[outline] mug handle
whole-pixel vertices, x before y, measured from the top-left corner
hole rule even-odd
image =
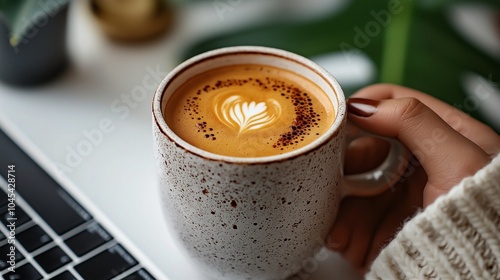
[[[384,137],[367,132],[356,126],[352,123],[348,121],[347,124],[348,128],[347,137],[347,145],[356,139],[367,136],[382,139],[388,141],[391,146],[388,154],[385,160],[376,168],[370,171],[351,175],[347,175],[343,177],[343,183],[342,196],[374,196],[383,193],[395,184],[404,174],[408,165],[411,155],[410,151],[399,141],[393,138]]]

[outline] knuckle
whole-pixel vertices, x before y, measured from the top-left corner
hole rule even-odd
[[[414,126],[420,123],[419,119],[425,112],[427,108],[424,104],[417,99],[413,97],[409,97],[407,98],[402,98],[401,102],[401,106],[399,106],[397,110],[398,110],[397,114],[400,118],[401,121],[405,124]]]
[[[413,97],[409,97],[407,98],[403,98],[402,100],[401,113],[402,118],[409,119],[414,118],[420,115],[424,112],[425,108],[425,106],[417,99]]]

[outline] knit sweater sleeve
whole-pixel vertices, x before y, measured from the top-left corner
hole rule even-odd
[[[491,163],[479,171],[473,176],[464,179],[447,194],[440,197],[423,211],[407,222],[392,242],[383,249],[372,265],[365,278],[369,279],[500,279],[500,154]]]

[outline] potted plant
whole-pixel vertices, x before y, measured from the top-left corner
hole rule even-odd
[[[0,0],[0,81],[16,85],[32,85],[45,82],[57,76],[67,65],[68,58],[66,46],[66,28],[69,0]]]

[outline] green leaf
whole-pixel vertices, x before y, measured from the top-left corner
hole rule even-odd
[[[377,67],[378,71],[375,82],[388,82],[413,88],[425,92],[459,108],[469,101],[461,80],[466,73],[475,73],[494,82],[500,81],[500,62],[477,48],[465,39],[449,24],[448,6],[458,2],[483,3],[500,10],[500,2],[496,0],[466,1],[442,0],[437,1],[429,0],[422,1],[402,0],[374,0],[370,1],[354,0],[340,13],[334,13],[329,17],[305,23],[291,22],[266,23],[236,31],[215,36],[196,43],[184,54],[186,58],[205,51],[222,47],[238,45],[259,45],[285,49],[309,57],[326,53],[341,52],[347,57],[352,53],[361,52],[367,55]],[[401,8],[399,12],[390,13],[390,19],[386,25],[373,15],[390,10],[389,3],[399,3]],[[346,94],[349,95],[365,85],[361,85],[355,88],[345,88]],[[478,109],[467,113],[481,119]],[[372,34],[368,35],[367,28],[372,28]],[[374,27],[378,21],[379,31]]]
[[[15,46],[21,42],[24,35],[32,26],[39,24],[55,14],[56,10],[69,3],[70,0],[0,0],[0,18],[4,18],[11,31],[10,40],[11,45]]]

